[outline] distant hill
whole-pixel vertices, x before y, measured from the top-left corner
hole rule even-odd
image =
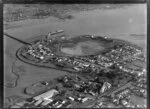
[[[144,3],[148,0],[3,0],[4,3]]]

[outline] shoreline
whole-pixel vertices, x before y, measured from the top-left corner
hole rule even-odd
[[[64,69],[59,68],[52,63],[51,62],[51,66],[50,63],[46,64],[40,63],[36,63],[32,61],[26,59],[22,56],[21,55],[21,50],[27,45],[25,45],[21,47],[17,50],[16,55],[19,59],[20,60],[26,63],[30,63],[29,64],[41,67],[52,68],[53,69],[67,71],[72,73],[73,72],[75,71],[71,69],[71,70],[67,68],[62,68]],[[110,39],[114,41],[113,43],[116,44],[114,43],[119,43],[126,44],[130,46],[132,46],[138,49],[143,50],[142,48],[136,45],[126,41],[118,39]],[[34,37],[30,39],[28,39],[27,38],[28,42],[30,40],[30,43],[33,43],[35,41],[40,40],[46,37],[43,37],[44,35],[40,36]],[[103,52],[107,51],[107,47],[106,50],[102,51]],[[82,34],[79,38],[81,38],[81,36],[84,37]],[[57,56],[57,53],[56,54],[56,55],[58,58],[59,56]],[[94,55],[99,55],[97,54],[96,54]],[[67,55],[66,55],[67,57],[69,56]],[[70,57],[75,57],[73,56],[72,56]],[[76,36],[75,38],[77,38]],[[109,47],[108,49],[110,49]]]

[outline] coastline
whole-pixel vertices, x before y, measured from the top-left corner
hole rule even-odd
[[[66,68],[64,68],[62,69],[56,66],[52,63],[50,64],[49,62],[48,64],[36,63],[32,61],[26,59],[22,56],[21,55],[21,50],[27,45],[25,45],[23,46],[17,50],[16,55],[20,60],[26,63],[40,67],[52,68],[53,69],[66,71],[70,72],[74,72],[74,70]],[[116,43],[126,44],[134,47],[138,49],[142,50],[142,48],[136,45],[126,41],[118,39],[110,39],[112,40]],[[34,37],[30,39],[28,39],[27,38],[28,42],[30,40],[30,43],[32,43],[37,40],[37,41],[43,39],[44,38],[45,40],[45,36],[43,35],[41,36]],[[81,38],[82,37],[80,36],[85,37],[82,35],[77,37]],[[97,55],[99,54],[94,54]],[[76,36],[75,38],[77,38]],[[68,38],[67,40],[69,40]],[[58,47],[57,49],[59,49]],[[71,38],[70,39],[71,41]],[[105,50],[104,51],[105,53]],[[56,55],[57,57],[57,54]]]

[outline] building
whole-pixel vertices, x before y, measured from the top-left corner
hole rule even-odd
[[[58,91],[54,89],[51,90],[40,95],[36,96],[32,99],[37,100],[38,100],[42,98],[44,99],[48,99],[52,97],[56,94],[58,94]]]
[[[50,39],[54,39],[59,38],[65,35],[65,34],[64,30],[58,30],[55,32],[50,32],[47,36],[48,41]]]
[[[107,82],[105,82],[102,87],[100,91],[100,93],[103,93],[107,90],[111,88],[111,84]]]

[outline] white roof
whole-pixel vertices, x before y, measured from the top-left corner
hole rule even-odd
[[[41,98],[46,99],[50,98],[56,93],[58,93],[58,91],[54,89],[53,89],[49,91],[35,97],[32,99],[39,100]]]

